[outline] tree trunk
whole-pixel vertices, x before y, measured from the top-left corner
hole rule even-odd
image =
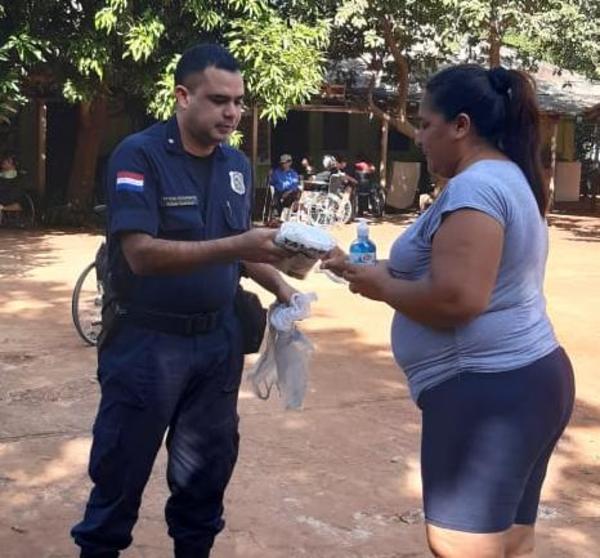
[[[388,18],[384,17],[381,21],[385,42],[394,59],[397,84],[397,98],[396,112],[395,116],[385,115],[386,119],[396,130],[412,139],[416,137],[416,131],[414,127],[407,119],[407,108],[409,93],[410,71],[408,62],[400,47],[396,41],[393,24]]]
[[[489,26],[489,64],[490,68],[501,66],[501,35],[499,31],[499,24],[493,16]]]
[[[95,178],[98,155],[101,142],[103,138],[107,120],[107,99],[105,95],[99,95],[92,100],[80,103],[79,108],[77,138],[74,159],[69,181],[67,193],[67,202],[71,204],[74,209],[86,209],[92,205],[95,185]]]
[[[490,68],[497,67],[501,65],[500,49],[501,45],[499,40],[497,34],[490,34],[490,43],[489,62]]]

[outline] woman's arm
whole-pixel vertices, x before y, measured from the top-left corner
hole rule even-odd
[[[494,219],[480,211],[465,209],[451,213],[444,221],[435,235],[432,245],[431,273],[428,277],[415,281],[397,279],[391,276],[386,266],[381,265],[369,268],[365,266],[347,266],[343,276],[349,281],[352,291],[372,299],[383,301],[411,319],[429,326],[439,328],[448,328],[468,322],[484,311],[488,304],[495,285],[503,247],[503,227]]]

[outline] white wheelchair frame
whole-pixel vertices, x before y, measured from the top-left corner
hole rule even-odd
[[[284,221],[298,221],[321,227],[330,227],[349,223],[353,216],[353,209],[350,194],[345,192],[345,186],[340,175],[333,174],[330,179],[328,184],[322,183],[328,189],[312,191],[303,190],[300,199],[289,208],[285,208],[280,218]]]

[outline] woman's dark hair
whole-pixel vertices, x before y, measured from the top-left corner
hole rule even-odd
[[[206,43],[194,46],[185,51],[181,57],[176,67],[174,78],[175,78],[175,85],[186,85],[190,76],[202,72],[209,67],[213,67],[235,73],[241,70],[238,62],[228,50],[218,44]]]
[[[488,70],[476,65],[464,64],[444,69],[432,77],[426,87],[429,102],[433,110],[442,114],[448,122],[462,113],[467,114],[479,135],[498,148],[520,167],[528,181],[535,197],[541,214],[545,215],[549,197],[548,187],[543,178],[539,122],[539,109],[537,103],[535,81],[525,72],[498,67]]]

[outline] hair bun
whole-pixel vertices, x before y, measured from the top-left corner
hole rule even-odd
[[[498,93],[503,95],[508,93],[512,86],[512,82],[511,75],[510,71],[505,68],[500,66],[488,70],[488,74],[490,82],[492,86]]]

